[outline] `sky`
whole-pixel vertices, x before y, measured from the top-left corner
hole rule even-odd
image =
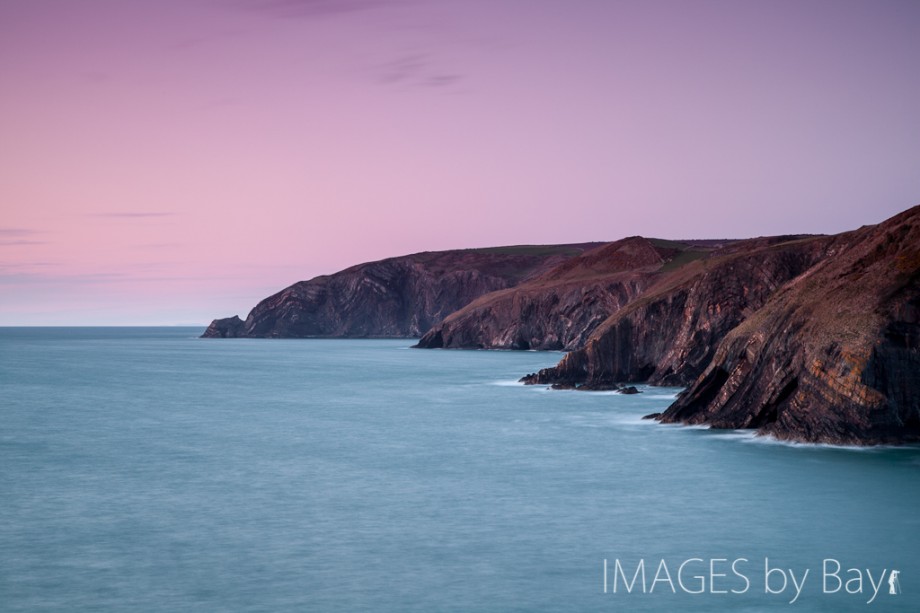
[[[366,261],[421,251],[499,245],[605,241],[635,235],[669,238],[737,238],[788,233],[834,233],[876,223],[920,201],[920,3],[912,0],[627,1],[596,0],[0,0],[0,325],[206,325],[212,318],[246,314],[260,299],[293,283]]]

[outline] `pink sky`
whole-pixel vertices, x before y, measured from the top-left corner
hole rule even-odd
[[[613,1],[447,0],[3,0],[0,11],[0,325],[201,324],[215,317],[246,313],[258,300],[298,280],[336,271],[355,263],[425,250],[510,244],[611,240],[634,234],[672,238],[739,237],[798,232],[831,233],[877,222],[920,201],[920,3],[912,1],[618,2]]]

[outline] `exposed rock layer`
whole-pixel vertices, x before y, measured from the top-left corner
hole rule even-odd
[[[727,256],[717,252],[710,258],[693,262],[669,274],[659,275],[658,282],[640,297],[612,315],[595,329],[582,348],[570,353],[554,368],[546,369],[526,379],[530,383],[549,383],[592,384],[645,381],[662,385],[688,385],[708,366],[718,343],[749,314],[760,308],[778,287],[801,274],[824,256],[828,237],[814,237],[770,245],[761,240],[745,241],[747,248],[733,248]]]
[[[238,316],[214,320],[202,337],[418,337],[446,316],[484,294],[516,285],[598,245],[598,243],[552,246],[525,246],[422,253],[358,265],[335,274],[297,283],[260,302],[243,321]]]
[[[617,312],[596,328],[582,348],[568,354],[557,366],[526,377],[526,382],[573,385],[646,380],[652,383],[690,385],[677,401],[658,418],[663,421],[711,425],[718,428],[750,428],[788,440],[849,444],[901,443],[920,439],[920,207],[916,207],[884,223],[832,237],[817,237],[752,248],[741,243],[732,246],[731,253],[694,263],[661,280],[638,299]]]
[[[364,264],[294,285],[259,303],[244,321],[236,317],[213,321],[204,337],[422,336],[419,348],[571,349],[558,365],[524,377],[524,381],[564,389],[603,390],[638,381],[689,387],[657,420],[708,425],[718,428],[750,428],[788,440],[852,444],[897,443],[920,440],[920,206],[883,223],[835,236],[786,236],[737,241],[674,242],[633,237],[601,246],[596,244],[506,248],[427,253]]]
[[[915,208],[882,224],[836,237],[827,248],[831,255],[795,281],[784,286],[765,306],[730,332],[717,349],[712,362],[687,391],[660,418],[666,422],[706,423],[719,428],[754,428],[782,439],[845,444],[896,443],[920,439],[920,208]]]
[[[541,275],[510,289],[485,295],[449,316],[424,335],[417,346],[423,348],[559,349],[572,349],[582,346],[590,333],[611,314],[639,296],[654,279],[662,266],[677,249],[656,247],[649,239],[633,237],[611,243],[569,260]]]

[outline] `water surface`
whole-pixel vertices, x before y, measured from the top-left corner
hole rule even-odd
[[[584,611],[762,610],[794,607],[797,611],[920,610],[920,451],[911,448],[858,450],[777,444],[742,433],[658,425],[639,418],[667,406],[678,389],[644,388],[640,396],[556,391],[515,384],[519,376],[557,362],[558,353],[410,350],[410,340],[200,340],[200,329],[6,329],[0,329],[0,610],[15,611]],[[838,560],[844,581],[849,568],[900,570],[901,595],[887,595],[887,584],[873,603],[868,577],[862,594],[824,594],[821,573],[824,559]],[[612,591],[612,573],[604,595],[603,560],[634,570],[641,559],[648,567],[648,583],[663,558],[675,589],[660,581],[652,593]],[[783,594],[764,593],[764,562],[807,575],[797,602],[791,584]],[[677,566],[692,558],[682,578],[691,591],[701,570],[728,572],[701,594],[689,594],[678,585]],[[743,558],[738,567],[751,583],[747,591],[728,565]]]

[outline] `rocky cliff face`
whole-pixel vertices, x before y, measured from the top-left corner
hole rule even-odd
[[[603,246],[570,259],[545,273],[511,289],[485,295],[449,316],[425,334],[417,346],[423,348],[562,349],[571,349],[581,346],[592,330],[614,312],[642,293],[674,250],[656,247],[648,238],[632,237]]]
[[[419,254],[356,266],[336,274],[296,284],[258,304],[244,321],[237,317],[213,321],[204,337],[422,336],[419,348],[571,349],[558,365],[525,377],[524,382],[585,389],[612,389],[628,381],[689,387],[658,419],[662,421],[710,425],[719,428],[751,428],[783,439],[851,444],[892,443],[920,440],[920,206],[883,223],[836,236],[786,236],[737,241],[674,242],[633,237],[612,243],[456,251]]]
[[[826,254],[827,237],[815,237],[771,244],[763,239],[741,242],[732,246],[728,255],[718,251],[708,258],[692,262],[668,274],[659,275],[656,283],[638,299],[616,312],[597,327],[581,348],[570,353],[556,366],[527,377],[525,382],[606,387],[613,383],[645,381],[662,385],[688,385],[707,367],[719,342],[748,315],[760,308],[778,287],[801,274]]]
[[[262,301],[251,311],[245,321],[237,317],[214,320],[202,336],[211,338],[230,337],[418,337],[444,317],[486,293],[511,287],[543,273],[570,258],[596,247],[596,243],[550,246],[529,246],[422,253],[358,265],[335,274],[297,283]]]
[[[916,207],[882,224],[832,237],[814,237],[770,245],[737,243],[720,255],[691,264],[663,278],[641,296],[599,325],[581,349],[569,353],[557,366],[526,377],[525,382],[601,388],[614,382],[647,380],[652,383],[690,386],[660,417],[661,421],[711,425],[718,428],[752,428],[782,439],[849,444],[898,443],[920,439],[920,207]]]
[[[843,444],[898,443],[920,439],[920,206],[881,224],[836,237],[827,247],[828,257],[780,289],[762,308],[731,331],[719,345],[711,363],[660,419],[665,422],[706,423],[718,428],[754,428],[782,439]]]

